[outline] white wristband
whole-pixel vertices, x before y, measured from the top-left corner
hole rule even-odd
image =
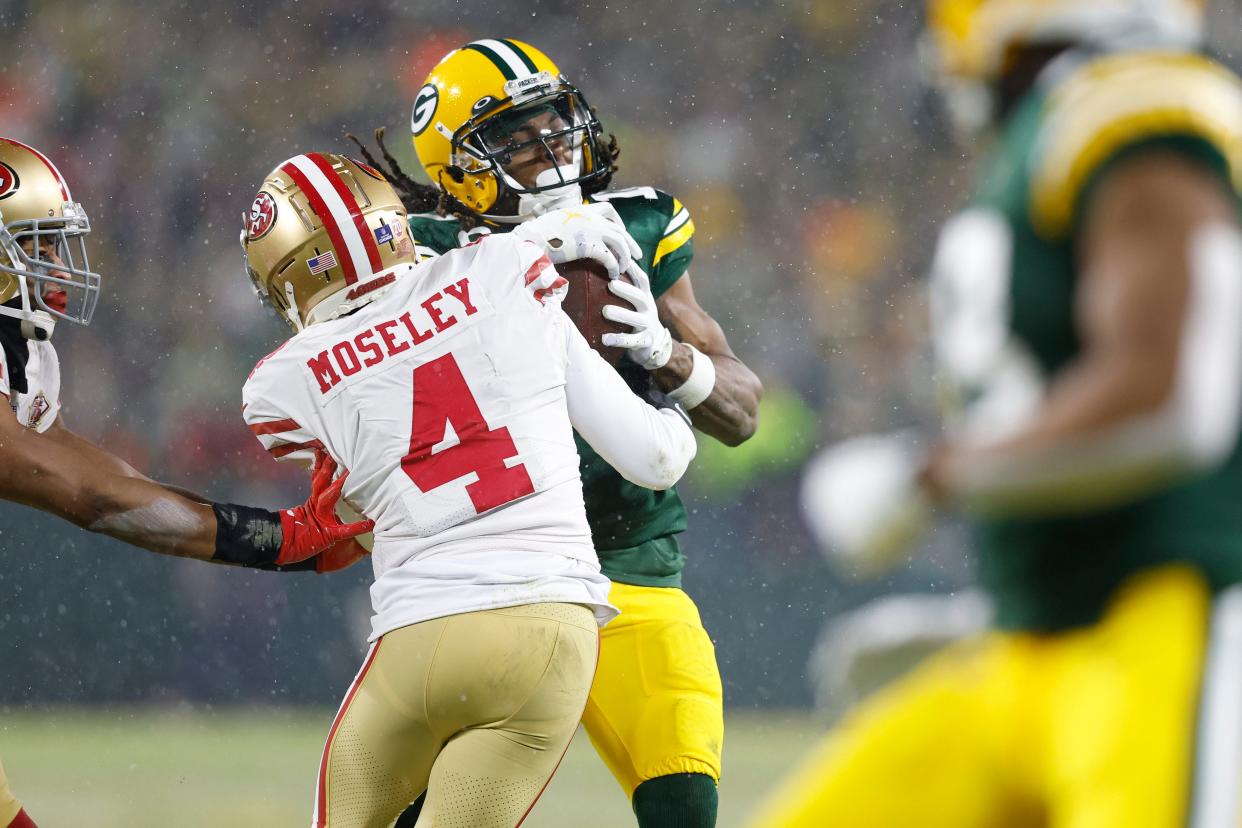
[[[693,366],[690,374],[682,385],[668,392],[668,396],[680,403],[687,410],[693,409],[709,397],[713,390],[716,380],[714,362],[691,345],[685,344],[692,354]]]

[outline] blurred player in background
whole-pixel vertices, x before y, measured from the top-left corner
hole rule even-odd
[[[628,358],[618,370],[639,393],[654,384],[685,406],[696,428],[732,446],[754,434],[762,388],[756,376],[733,354],[720,326],[696,302],[688,273],[695,225],[679,200],[650,186],[607,192],[619,151],[583,97],[544,53],[515,40],[478,40],[448,54],[433,70],[415,100],[411,123],[415,150],[434,187],[414,183],[385,151],[388,173],[411,211],[410,228],[421,256],[441,255],[483,234],[504,232],[556,208],[611,203],[642,250],[634,284],[614,279],[609,288],[635,309],[605,308],[605,315],[632,328],[630,333],[605,335],[605,345],[627,348]],[[610,599],[623,613],[603,631],[599,669],[583,721],[591,741],[630,799],[641,828],[709,828],[715,824],[723,731],[722,687],[713,647],[693,601],[680,589],[685,558],[675,537],[686,528],[686,510],[674,489],[655,493],[630,484],[585,442],[578,439],[587,515],[604,572],[613,582]],[[398,825],[411,825],[417,805]]]
[[[866,437],[832,449],[807,471],[807,516],[839,554],[860,563],[899,553],[926,501],[961,503],[972,515],[980,578],[996,605],[995,631],[949,648],[856,710],[771,798],[750,823],[758,828],[841,826],[1162,828],[1238,826],[1242,749],[1242,464],[1238,444],[1242,389],[1242,251],[1238,194],[1242,179],[1242,85],[1233,73],[1198,51],[1203,9],[1189,0],[931,0],[930,32],[955,111],[996,128],[971,205],[944,227],[932,269],[934,344],[949,406],[947,436],[922,459],[897,438]]]
[[[258,288],[296,333],[256,367],[243,390],[245,419],[274,458],[298,461],[322,449],[353,472],[345,499],[375,521],[372,647],[332,726],[320,771],[315,826],[387,826],[424,790],[427,804],[418,824],[510,828],[524,819],[552,775],[577,726],[595,670],[600,625],[615,616],[586,523],[574,430],[635,485],[664,490],[677,482],[696,449],[685,413],[649,406],[592,350],[558,304],[566,286],[551,262],[594,258],[616,273],[640,252],[607,204],[551,212],[517,230],[445,254],[418,266],[401,199],[378,172],[340,156],[314,153],[290,159],[267,177],[244,235],[247,267]]]
[[[307,504],[278,513],[211,501],[149,481],[122,460],[68,431],[61,415],[59,359],[50,340],[58,319],[88,325],[98,298],[100,276],[91,270],[84,245],[91,226],[85,210],[71,198],[67,182],[46,156],[22,142],[0,137],[0,393],[7,403],[0,414],[0,498],[39,508],[81,526],[157,552],[213,562],[269,569],[333,570],[364,551],[351,538],[371,528],[367,522],[344,526],[334,514],[342,482],[331,483],[334,466],[327,460],[318,464]],[[0,826],[34,826],[10,790],[0,766]]]

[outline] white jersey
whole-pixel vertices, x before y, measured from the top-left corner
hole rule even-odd
[[[0,393],[7,397],[20,425],[42,433],[52,426],[61,408],[60,391],[61,384],[59,358],[51,342],[30,340],[27,344],[29,356],[24,367],[27,389],[24,393],[11,389],[11,370],[4,352],[0,350]]]
[[[607,602],[609,582],[601,575],[585,515],[573,427],[630,480],[656,489],[671,486],[694,455],[694,435],[673,411],[658,411],[635,397],[612,368],[593,352],[544,286],[561,281],[538,246],[505,234],[402,270],[379,298],[350,315],[310,326],[258,364],[243,390],[245,418],[266,449],[277,458],[311,461],[314,450],[324,449],[350,474],[342,498],[374,522],[373,639],[397,628],[444,615],[538,602],[573,602],[592,606],[601,625],[617,613]]]

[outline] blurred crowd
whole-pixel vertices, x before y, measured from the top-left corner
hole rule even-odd
[[[796,507],[799,467],[818,444],[852,433],[931,423],[932,375],[924,350],[923,277],[936,224],[957,205],[968,183],[966,157],[955,144],[919,58],[920,0],[741,0],[711,4],[600,0],[358,2],[354,0],[226,0],[175,4],[0,0],[0,133],[38,146],[57,163],[95,224],[88,249],[104,280],[104,297],[91,327],[59,329],[67,424],[162,479],[224,499],[278,505],[302,498],[304,478],[266,458],[241,422],[239,391],[250,368],[288,333],[256,300],[243,273],[237,238],[242,216],[264,174],[293,153],[315,150],[351,151],[343,135],[388,126],[390,146],[408,171],[418,167],[408,140],[409,106],[427,71],[452,47],[482,37],[514,37],[542,48],[584,92],[622,148],[617,186],[656,185],[687,204],[697,226],[692,276],[696,294],[768,388],[759,435],[734,451],[702,438],[700,457],[683,490],[691,511],[686,579],[717,642],[731,702],[794,705],[810,698],[801,674],[817,628],[827,615],[891,588],[950,589],[969,580],[957,547],[927,556],[888,583],[841,582],[811,548]],[[0,703],[96,699],[254,699],[254,689],[299,701],[327,702],[355,669],[366,610],[365,571],[326,578],[260,575],[150,558],[5,506],[0,522]],[[292,677],[316,675],[309,688]]]

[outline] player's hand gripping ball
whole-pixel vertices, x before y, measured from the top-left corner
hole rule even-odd
[[[616,366],[627,352],[624,348],[605,346],[605,341],[610,334],[620,334],[629,332],[630,328],[624,324],[606,318],[605,309],[610,306],[625,308],[631,307],[613,294],[609,288],[613,281],[600,263],[590,259],[580,259],[556,266],[556,271],[568,282],[568,290],[560,305],[585,338],[589,346],[601,355],[609,364]],[[626,274],[621,274],[618,279],[627,279]]]
[[[555,210],[540,217],[526,221],[513,231],[514,235],[540,245],[555,266],[587,258],[599,263],[610,278],[615,278],[630,266],[634,258],[641,256],[641,249],[626,230],[614,207],[605,202]]]
[[[624,349],[635,363],[650,371],[664,367],[672,356],[673,342],[671,334],[660,320],[649,278],[635,261],[622,274],[630,278],[613,278],[608,285],[608,291],[624,302],[612,302],[601,308],[602,315],[609,321],[621,326],[620,330],[607,332],[602,337],[603,346]]]
[[[344,524],[337,516],[337,507],[348,476],[347,471],[336,478],[337,464],[325,451],[317,451],[311,477],[311,491],[306,502],[300,506],[282,510],[280,514],[282,527],[282,545],[275,563],[281,565],[299,563],[343,542],[349,541],[373,529],[373,521],[365,519]]]

